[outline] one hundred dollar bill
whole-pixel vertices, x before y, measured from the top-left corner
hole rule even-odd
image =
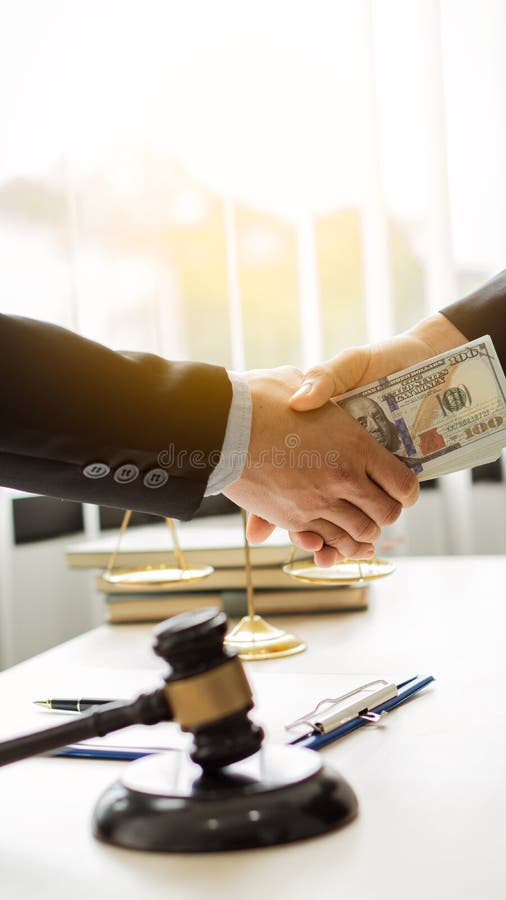
[[[381,444],[413,469],[420,481],[497,459],[506,443],[506,380],[490,336],[485,336],[333,399],[349,413]]]

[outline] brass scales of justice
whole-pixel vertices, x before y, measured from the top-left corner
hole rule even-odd
[[[250,547],[246,532],[247,512],[241,509],[244,542],[247,612],[225,637],[225,646],[235,650],[242,660],[256,661],[290,656],[303,652],[307,646],[303,640],[294,634],[270,624],[255,612],[255,601]],[[172,541],[175,563],[129,568],[115,566],[123,537],[131,520],[132,510],[126,510],[118,534],[117,542],[102,578],[111,584],[143,587],[157,585],[161,590],[204,580],[215,571],[213,565],[199,564],[188,565],[180,543],[175,522],[171,517],[165,517]],[[281,568],[290,578],[315,586],[349,586],[360,587],[394,572],[394,565],[386,559],[356,560],[347,559],[329,568],[321,568],[308,559],[299,560],[295,558],[296,548],[292,547],[289,561]]]

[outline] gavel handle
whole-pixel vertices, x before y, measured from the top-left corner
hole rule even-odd
[[[163,689],[159,689],[148,694],[142,694],[136,700],[126,703],[112,703],[93,709],[71,722],[9,740],[0,743],[0,766],[8,764],[35,755],[57,749],[68,744],[91,738],[98,737],[134,724],[142,724],[149,725],[172,720],[173,716]]]

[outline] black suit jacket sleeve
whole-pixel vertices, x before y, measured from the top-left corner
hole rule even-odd
[[[503,369],[506,371],[506,270],[503,270],[500,274],[480,288],[466,297],[441,310],[444,315],[470,340],[489,334],[492,339]]]
[[[226,372],[222,367],[166,361],[154,355],[116,352],[55,325],[29,319],[0,315],[0,383],[3,389],[0,410],[0,484],[52,496],[188,519],[200,505],[210,473],[216,464],[223,442],[233,390]]]

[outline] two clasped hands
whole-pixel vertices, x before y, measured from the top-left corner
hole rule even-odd
[[[0,485],[52,496],[184,519],[194,515],[204,497],[222,492],[250,512],[249,535],[252,542],[264,542],[276,524],[287,530],[295,544],[314,554],[317,565],[330,566],[346,557],[367,558],[374,554],[381,528],[396,521],[403,508],[415,504],[419,487],[414,473],[395,455],[398,438],[377,404],[359,398],[345,408],[330,401],[346,392],[423,361],[488,333],[492,337],[496,362],[506,371],[506,269],[475,292],[421,321],[411,329],[377,345],[352,348],[304,374],[291,367],[229,374],[221,366],[166,360],[151,354],[118,352],[49,323],[0,314],[0,370],[4,393],[0,454]]]
[[[345,558],[371,558],[383,526],[394,523],[404,507],[411,507],[418,499],[419,485],[413,472],[375,439],[345,410],[330,402],[332,398],[464,343],[468,340],[449,319],[439,313],[420,321],[415,327],[380,344],[349,349],[303,375],[297,369],[289,367],[244,373],[250,388],[253,406],[249,454],[240,479],[224,491],[228,497],[250,511],[247,536],[254,543],[263,543],[277,524],[287,530],[294,544],[314,554],[315,563],[326,568]]]

